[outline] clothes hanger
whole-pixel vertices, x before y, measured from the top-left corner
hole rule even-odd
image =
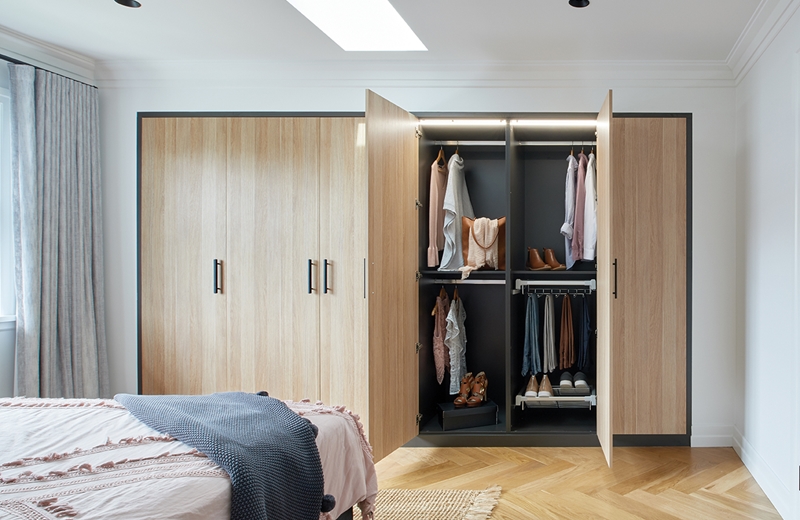
[[[457,140],[456,146],[455,155],[459,155],[460,157],[459,150],[459,145]]]
[[[579,153],[584,154],[584,145],[582,141],[581,144],[581,152]]]
[[[442,286],[439,293],[439,299],[444,299],[447,295],[445,288]],[[431,316],[435,316],[438,310],[438,306],[439,305],[435,304],[431,313]]]
[[[453,301],[455,301],[459,299],[458,293],[458,289],[457,286],[454,290],[453,299]]]
[[[571,143],[570,155],[573,156],[574,156],[574,142]]]
[[[437,158],[435,162],[439,165],[440,161],[444,164],[446,164],[445,155],[443,148],[444,147],[440,145],[440,150],[439,150]]]

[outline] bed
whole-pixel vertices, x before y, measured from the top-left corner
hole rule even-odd
[[[231,519],[231,480],[228,473],[203,453],[172,437],[147,426],[116,400],[0,398],[0,518],[49,519],[66,518],[99,519],[115,518],[134,519],[174,518],[179,519]],[[290,410],[311,422],[318,431],[315,439],[324,476],[324,493],[335,496],[336,506],[329,513],[320,513],[320,520],[347,518],[353,505],[364,520],[371,519],[378,486],[370,448],[358,418],[343,407],[326,406],[321,403],[284,401]]]

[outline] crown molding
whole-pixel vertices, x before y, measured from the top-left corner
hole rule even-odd
[[[726,62],[732,71],[735,84],[738,85],[800,7],[800,0],[761,0],[753,15],[747,24],[729,53]]]
[[[730,69],[724,61],[485,61],[364,60],[312,61],[229,61],[106,61],[97,63],[96,80],[100,88],[157,88],[169,85],[195,88],[199,85],[210,88],[319,87],[348,88],[352,87],[499,88],[531,88],[609,86],[626,87],[733,87],[733,77]]]
[[[32,65],[76,80],[85,83],[95,85],[95,61],[87,57],[48,43],[27,36],[0,25],[0,53]]]

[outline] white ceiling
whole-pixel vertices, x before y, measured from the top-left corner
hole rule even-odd
[[[595,0],[585,9],[571,8],[565,0],[392,0],[393,4],[430,51],[410,53],[345,53],[284,0],[140,0],[144,6],[138,9],[125,8],[110,0],[0,0],[0,26],[100,61],[121,60],[268,60],[291,61],[403,59],[468,61],[609,60],[725,60],[759,4],[759,0]]]

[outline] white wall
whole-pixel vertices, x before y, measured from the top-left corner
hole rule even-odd
[[[735,404],[730,397],[734,393],[735,297],[735,266],[731,249],[735,241],[735,184],[731,182],[734,169],[734,94],[732,74],[727,70],[727,78],[711,66],[700,66],[683,78],[673,72],[650,68],[639,74],[621,66],[614,73],[602,64],[566,71],[561,65],[534,70],[482,71],[479,67],[442,71],[416,70],[401,63],[393,70],[390,62],[382,70],[349,70],[344,65],[319,71],[297,69],[274,71],[246,64],[160,65],[131,70],[117,64],[98,64],[97,79],[100,87],[104,188],[107,323],[112,391],[136,391],[137,375],[136,214],[136,111],[364,111],[364,89],[368,87],[409,111],[492,111],[597,112],[609,87],[614,89],[614,109],[618,112],[693,112],[693,145],[693,359],[693,445],[731,445]]]
[[[798,468],[800,461],[800,327],[800,227],[798,223],[800,192],[800,60],[800,10],[796,13],[736,88],[736,169],[738,217],[737,257],[737,311],[736,400],[741,403],[735,421],[735,447],[750,470],[784,518],[800,518],[800,493],[798,489]]]

